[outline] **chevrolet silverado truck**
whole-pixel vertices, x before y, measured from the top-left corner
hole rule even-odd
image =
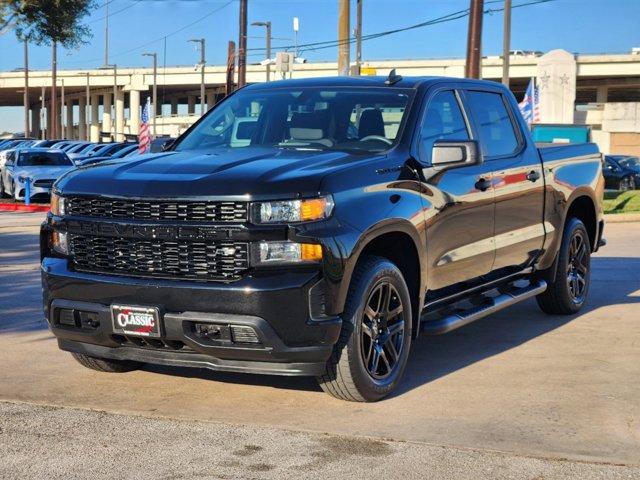
[[[546,314],[576,314],[586,302],[590,280],[590,255],[604,244],[601,200],[604,186],[601,155],[594,144],[535,146],[510,90],[494,82],[446,78],[404,78],[394,72],[386,77],[287,80],[248,86],[225,98],[162,152],[106,162],[70,171],[55,184],[51,211],[41,230],[41,267],[45,316],[59,346],[86,367],[107,372],[125,372],[146,363],[267,374],[316,377],[324,391],[346,401],[376,401],[390,394],[400,384],[413,341],[420,335],[442,334],[532,297]]]

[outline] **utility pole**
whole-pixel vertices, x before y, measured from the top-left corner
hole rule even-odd
[[[271,37],[272,26],[271,21],[262,22],[258,21],[251,24],[253,26],[266,27],[266,59],[268,62],[266,65],[266,81],[269,82],[270,80],[270,70],[271,48]]]
[[[294,62],[295,64],[295,59],[299,57],[298,42],[299,20],[298,16],[293,18],[294,41]]]
[[[105,66],[109,64],[109,2],[108,0],[105,5],[106,10],[105,21],[105,42],[104,63]]]
[[[56,86],[57,80],[57,42],[54,41],[52,45],[52,87],[50,102],[51,107],[50,118],[50,122],[48,126],[48,133],[49,139],[57,139],[57,133],[56,129],[57,119],[57,90]]]
[[[480,71],[482,51],[481,46],[483,11],[483,6],[484,0],[470,0],[470,9],[468,29],[467,49],[465,71],[465,77],[478,79],[480,76]]]
[[[200,45],[200,60],[201,74],[200,97],[200,111],[202,117],[205,112],[205,103],[206,99],[205,86],[205,67],[206,63],[205,52],[205,38],[199,39],[192,39],[188,42],[199,43]]]
[[[235,43],[229,40],[228,45],[227,69],[226,72],[226,86],[225,93],[228,97],[234,90],[235,50]]]
[[[339,0],[339,5],[338,10],[339,14],[338,25],[338,74],[341,76],[349,76],[350,62],[350,4],[349,0]]]
[[[509,87],[510,49],[511,25],[511,20],[512,0],[504,0],[504,12],[503,35],[503,65],[502,82],[507,88]]]
[[[362,0],[357,0],[356,19],[356,75],[360,75],[361,71],[362,55]]]
[[[26,139],[30,136],[29,113],[29,74],[28,51],[28,42],[26,38],[24,41],[24,92],[23,96],[24,110],[24,135]]]
[[[246,84],[246,64],[247,42],[247,0],[240,0],[239,23],[238,61],[238,87],[241,88]]]
[[[157,113],[157,58],[157,53],[143,53],[142,56],[149,56],[153,58],[153,75],[152,98],[152,102],[153,104],[151,112],[153,121],[152,120],[153,128],[153,137],[155,137],[157,133],[156,127],[157,127],[156,121]]]

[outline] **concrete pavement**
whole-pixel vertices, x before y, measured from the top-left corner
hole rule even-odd
[[[25,227],[14,214],[0,214],[0,368],[0,400],[27,402],[181,420],[221,422],[241,425],[237,429],[281,429],[424,443],[425,454],[435,445],[485,451],[488,459],[494,451],[511,452],[518,458],[570,459],[571,466],[586,462],[640,466],[640,343],[638,305],[640,301],[640,252],[637,247],[640,223],[608,224],[606,234],[609,245],[593,259],[593,280],[589,303],[583,313],[569,318],[542,315],[534,302],[527,302],[442,337],[422,337],[413,345],[409,368],[400,392],[390,399],[374,404],[353,404],[332,399],[321,392],[312,379],[278,378],[148,366],[145,370],[117,375],[96,373],[78,366],[67,353],[61,352],[41,321],[36,216]],[[270,478],[266,473],[250,474],[246,477]],[[414,448],[394,443],[393,449]],[[141,420],[131,417],[131,425]],[[98,421],[96,434],[102,435]],[[233,442],[223,435],[223,442]]]

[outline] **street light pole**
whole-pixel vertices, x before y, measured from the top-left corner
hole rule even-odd
[[[113,137],[113,142],[117,141],[118,127],[118,123],[116,111],[117,93],[117,64],[112,64],[108,65],[105,65],[99,69],[113,69],[113,101],[111,102],[112,122],[114,132]],[[87,79],[88,82],[88,76]],[[88,89],[87,92],[88,95]]]
[[[503,36],[503,63],[502,84],[509,88],[510,49],[511,25],[511,20],[512,0],[505,0],[504,5],[504,13]]]
[[[65,115],[65,92],[64,77],[59,81],[61,81],[61,88],[60,117],[61,121],[60,122],[60,138],[65,139],[65,121],[64,123]]]
[[[266,27],[266,58],[267,62],[266,67],[266,81],[269,82],[270,80],[270,64],[271,54],[272,24],[270,20],[265,22],[254,22],[250,25],[255,26],[262,26]]]
[[[25,38],[24,43],[24,92],[23,96],[24,110],[25,119],[24,117],[24,135],[26,139],[30,136],[29,115],[29,74],[28,51],[28,42]]]
[[[143,53],[142,56],[148,56],[153,57],[153,78],[152,97],[152,101],[153,105],[152,107],[153,129],[153,137],[155,137],[157,132],[156,128],[157,126],[156,122],[157,112],[156,107],[157,109],[157,53]]]
[[[201,79],[200,92],[201,116],[203,116],[205,112],[205,66],[206,62],[205,51],[205,38],[199,39],[192,39],[188,41],[191,42],[200,44],[200,53]]]
[[[356,21],[356,75],[360,75],[361,71],[362,55],[362,0],[357,0]]]

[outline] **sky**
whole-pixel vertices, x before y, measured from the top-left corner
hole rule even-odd
[[[199,60],[199,54],[188,40],[194,38],[206,38],[206,59],[208,64],[225,64],[228,39],[237,41],[239,0],[95,0],[98,7],[84,22],[91,28],[93,35],[86,44],[74,51],[61,50],[58,55],[59,69],[93,68],[104,64],[104,35],[106,2],[109,9],[110,36],[109,40],[110,62],[125,66],[146,66],[151,60],[140,55],[144,52],[157,52],[160,66],[193,65]],[[579,53],[627,53],[634,47],[640,47],[640,0],[554,0],[548,3],[514,8],[512,16],[512,49],[548,51],[557,48]],[[274,50],[294,44],[293,17],[299,17],[298,44],[336,40],[338,0],[248,0],[248,22],[271,20]],[[467,17],[363,42],[363,60],[396,59],[459,58],[465,57]],[[470,0],[363,0],[363,35],[405,27],[430,20],[468,8]],[[483,31],[483,55],[500,55],[502,47],[502,12],[485,13]],[[0,37],[0,72],[22,67],[22,48],[11,31]],[[265,53],[250,49],[264,47],[264,28],[250,26],[248,36],[249,62],[259,62]],[[51,52],[50,47],[33,45],[30,49],[30,69],[49,69]],[[0,131],[20,129],[22,111],[17,108],[0,108]],[[337,47],[300,53],[309,61],[336,61]],[[500,0],[485,0],[485,8],[500,9],[504,3]],[[352,25],[355,25],[355,0],[352,0]],[[533,0],[512,0],[514,6]]]

